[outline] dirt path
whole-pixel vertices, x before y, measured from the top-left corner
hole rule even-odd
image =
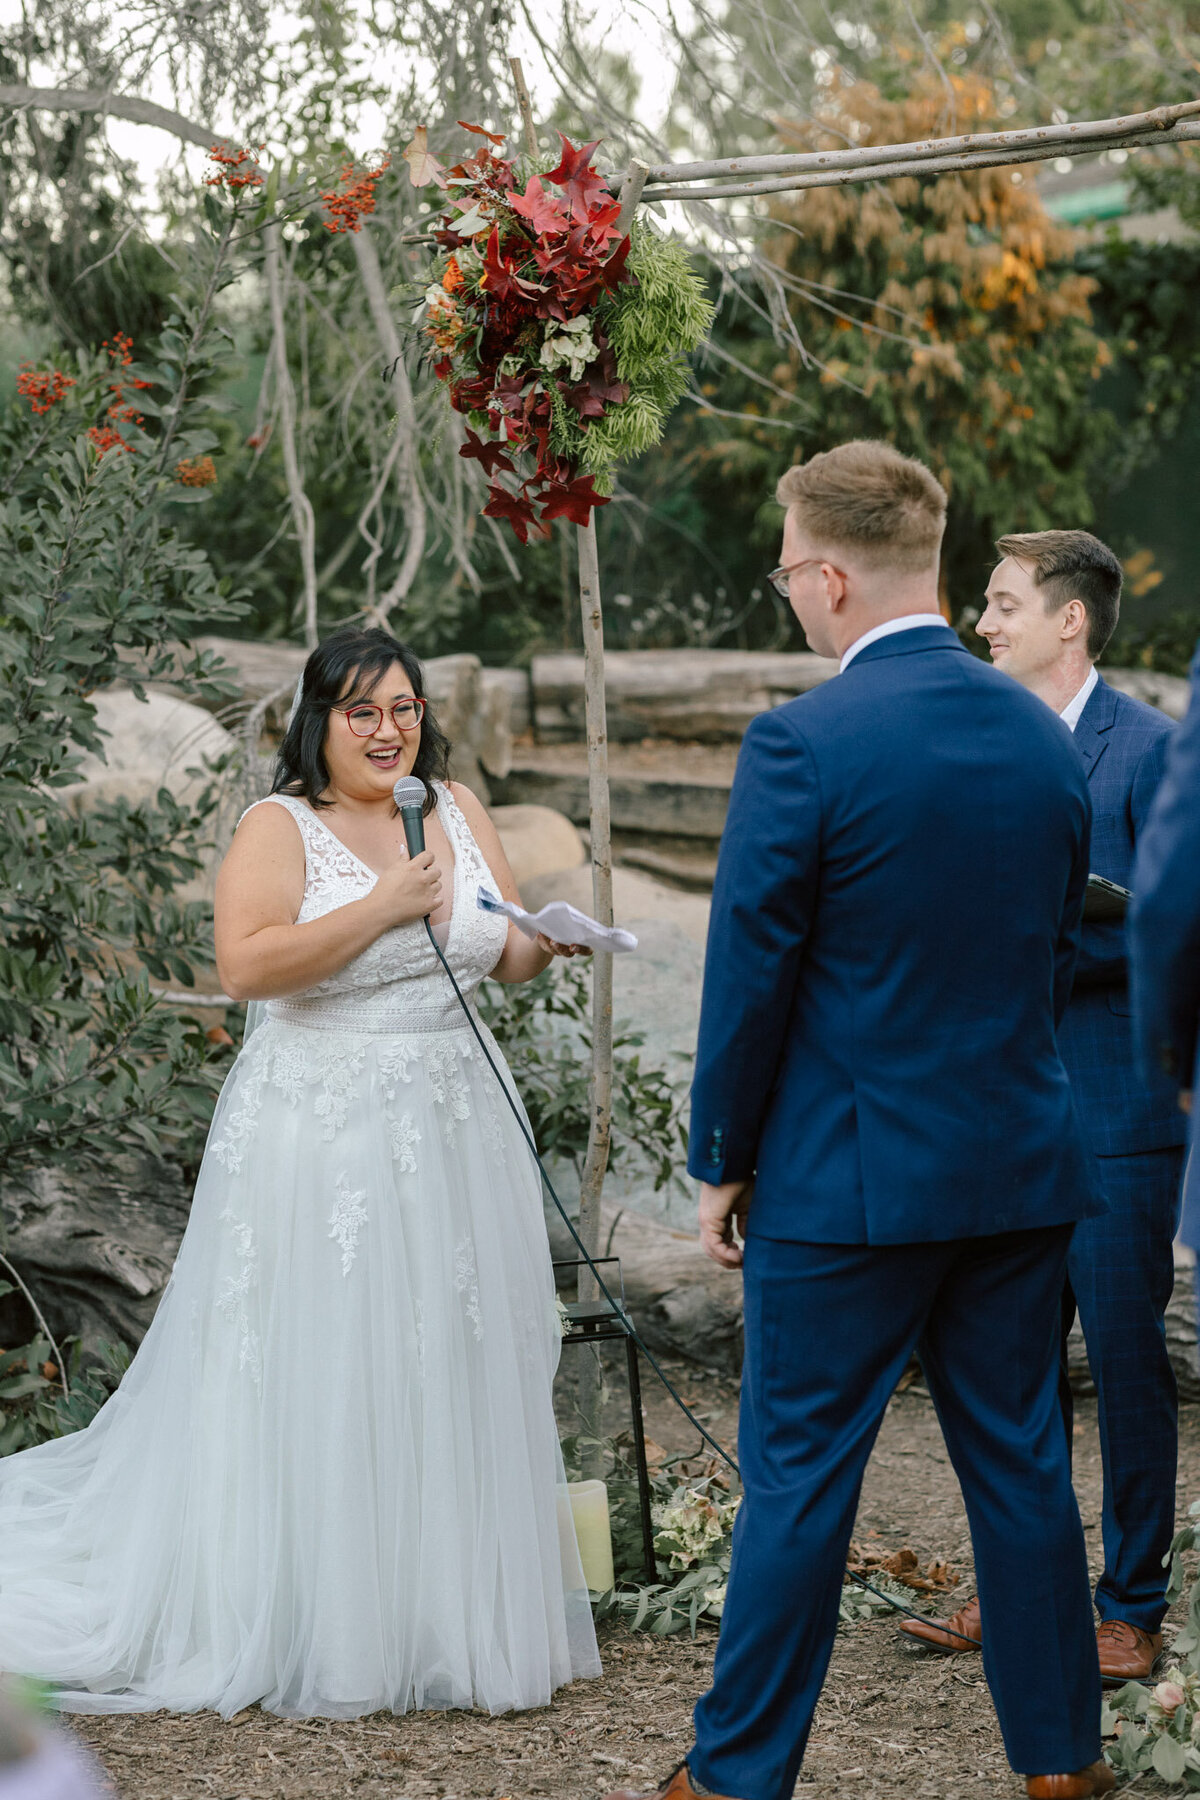
[[[691,1704],[708,1683],[715,1635],[662,1641],[616,1628],[603,1637],[604,1677],[564,1691],[547,1710],[495,1719],[467,1713],[373,1717],[351,1722],[288,1722],[252,1710],[227,1723],[210,1714],[75,1720],[74,1727],[98,1752],[122,1800],[289,1800],[302,1796],[364,1800],[482,1800],[547,1796],[552,1800],[592,1800],[616,1784],[651,1787],[688,1749]],[[797,1794],[807,1800],[892,1800],[897,1791],[926,1800],[1017,1800],[1023,1787],[1008,1771],[977,1658],[929,1659],[906,1646],[886,1618],[841,1630]],[[893,1400],[868,1471],[856,1535],[876,1532],[887,1547],[911,1544],[923,1560],[942,1554],[970,1581],[969,1541],[957,1489],[928,1400],[913,1390]],[[1076,1481],[1094,1569],[1100,1557],[1100,1473],[1094,1402],[1083,1401],[1076,1416]],[[719,1437],[732,1438],[737,1396],[730,1383],[679,1365],[672,1371]],[[1200,1406],[1186,1406],[1181,1417],[1180,1512],[1200,1493]],[[653,1437],[668,1447],[689,1445],[657,1393],[647,1393],[648,1424]],[[1142,1777],[1138,1794],[1166,1793],[1159,1783]]]

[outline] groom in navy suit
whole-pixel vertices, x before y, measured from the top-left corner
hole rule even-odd
[[[1059,1308],[1072,1226],[1101,1208],[1054,1030],[1071,990],[1088,864],[1091,805],[1079,750],[1043,703],[966,651],[938,614],[937,575],[946,496],[931,472],[882,443],[859,442],[817,456],[783,476],[777,496],[786,510],[782,567],[774,573],[817,652],[841,657],[839,677],[752,722],[739,757],[713,899],[694,1087],[690,1170],[701,1179],[701,1241],[719,1264],[744,1264],[746,1345],[739,1445],[744,1492],[712,1688],[696,1706],[696,1745],[659,1795],[790,1800],[830,1655],[863,1470],[889,1399],[914,1347],[919,1350],[967,1507],[984,1610],[983,1656],[1008,1756],[1035,1800],[1106,1793],[1114,1779],[1099,1755],[1100,1684],[1085,1552],[1057,1399]]]

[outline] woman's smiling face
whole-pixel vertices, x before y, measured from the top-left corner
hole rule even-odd
[[[414,711],[423,710],[403,665],[397,661],[390,665],[369,688],[360,683],[356,670],[346,683],[336,706],[330,709],[323,751],[332,789],[349,797],[369,800],[391,794],[395,781],[411,772],[420,749],[421,727],[419,721],[409,728],[403,728],[405,704],[417,701]]]

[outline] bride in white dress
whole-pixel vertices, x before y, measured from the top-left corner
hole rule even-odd
[[[462,1705],[496,1712],[543,1705],[562,1683],[601,1671],[566,1498],[551,1396],[560,1340],[537,1170],[424,931],[428,913],[465,996],[485,978],[525,981],[574,947],[531,942],[474,903],[481,880],[517,895],[498,837],[475,797],[444,779],[446,746],[423,703],[419,664],[385,632],[346,629],[314,651],[280,760],[279,790],[244,816],[218,879],[217,966],[230,993],[269,1001],[220,1094],[180,1255],[157,1314],[122,1385],[87,1430],[0,1461],[0,1668],[49,1681],[66,1710],[216,1709],[227,1717],[253,1703],[297,1717]],[[409,861],[390,793],[397,777],[414,772],[427,781],[427,853]]]

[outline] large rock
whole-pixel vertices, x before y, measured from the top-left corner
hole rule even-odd
[[[1190,688],[1187,679],[1147,669],[1106,668],[1101,671],[1105,681],[1118,690],[1158,708],[1174,719],[1181,719],[1187,709]]]
[[[651,1349],[660,1354],[686,1357],[702,1366],[735,1377],[740,1373],[743,1347],[743,1294],[741,1272],[721,1270],[702,1253],[695,1228],[677,1230],[608,1201],[603,1205],[601,1239],[607,1254],[619,1256],[625,1300],[635,1327]],[[570,1262],[579,1254],[565,1226],[556,1216],[548,1222],[553,1256]],[[573,1271],[562,1281],[566,1292],[572,1287]]]
[[[697,992],[702,967],[710,907],[708,898],[669,887],[640,872],[617,868],[613,873],[615,923],[640,934],[640,951],[614,958],[614,983],[618,1013],[623,1005],[634,1008],[633,1022],[661,1017],[645,981],[650,954],[650,939],[644,927],[651,921],[674,926],[679,934],[701,949],[698,957],[693,947],[680,957],[690,965]],[[551,900],[562,899],[586,912],[593,912],[592,877],[590,865],[537,877],[521,890],[527,907],[534,912]],[[671,970],[665,985],[668,992],[676,991],[674,984],[684,976],[683,968]]]
[[[79,782],[59,790],[62,799],[74,807],[123,798],[134,804],[153,799],[163,785],[182,803],[194,798],[210,779],[202,764],[229,754],[235,747],[235,739],[205,710],[164,692],[151,689],[143,701],[129,688],[116,686],[96,691],[89,697],[97,712],[96,726],[106,735],[104,758],[90,753],[83,757]]]
[[[608,736],[615,741],[653,737],[702,741],[739,740],[753,717],[836,675],[838,662],[808,653],[745,652],[732,650],[685,649],[611,652],[605,658],[605,686]],[[532,667],[535,731],[541,741],[579,740],[585,736],[584,657],[563,653],[534,657]]]
[[[0,1210],[6,1229],[5,1252],[30,1287],[56,1336],[80,1335],[86,1350],[117,1339],[135,1348],[149,1325],[167,1283],[188,1217],[190,1193],[180,1169],[145,1155],[129,1155],[113,1170],[70,1173],[43,1168],[27,1183],[10,1183],[0,1190]],[[25,1302],[11,1295],[4,1303],[3,1332],[7,1341],[22,1341],[34,1332]]]
[[[580,833],[567,817],[548,808],[534,805],[494,806],[490,814],[515,879],[524,897],[527,885],[549,874],[576,869],[585,862],[586,852]]]

